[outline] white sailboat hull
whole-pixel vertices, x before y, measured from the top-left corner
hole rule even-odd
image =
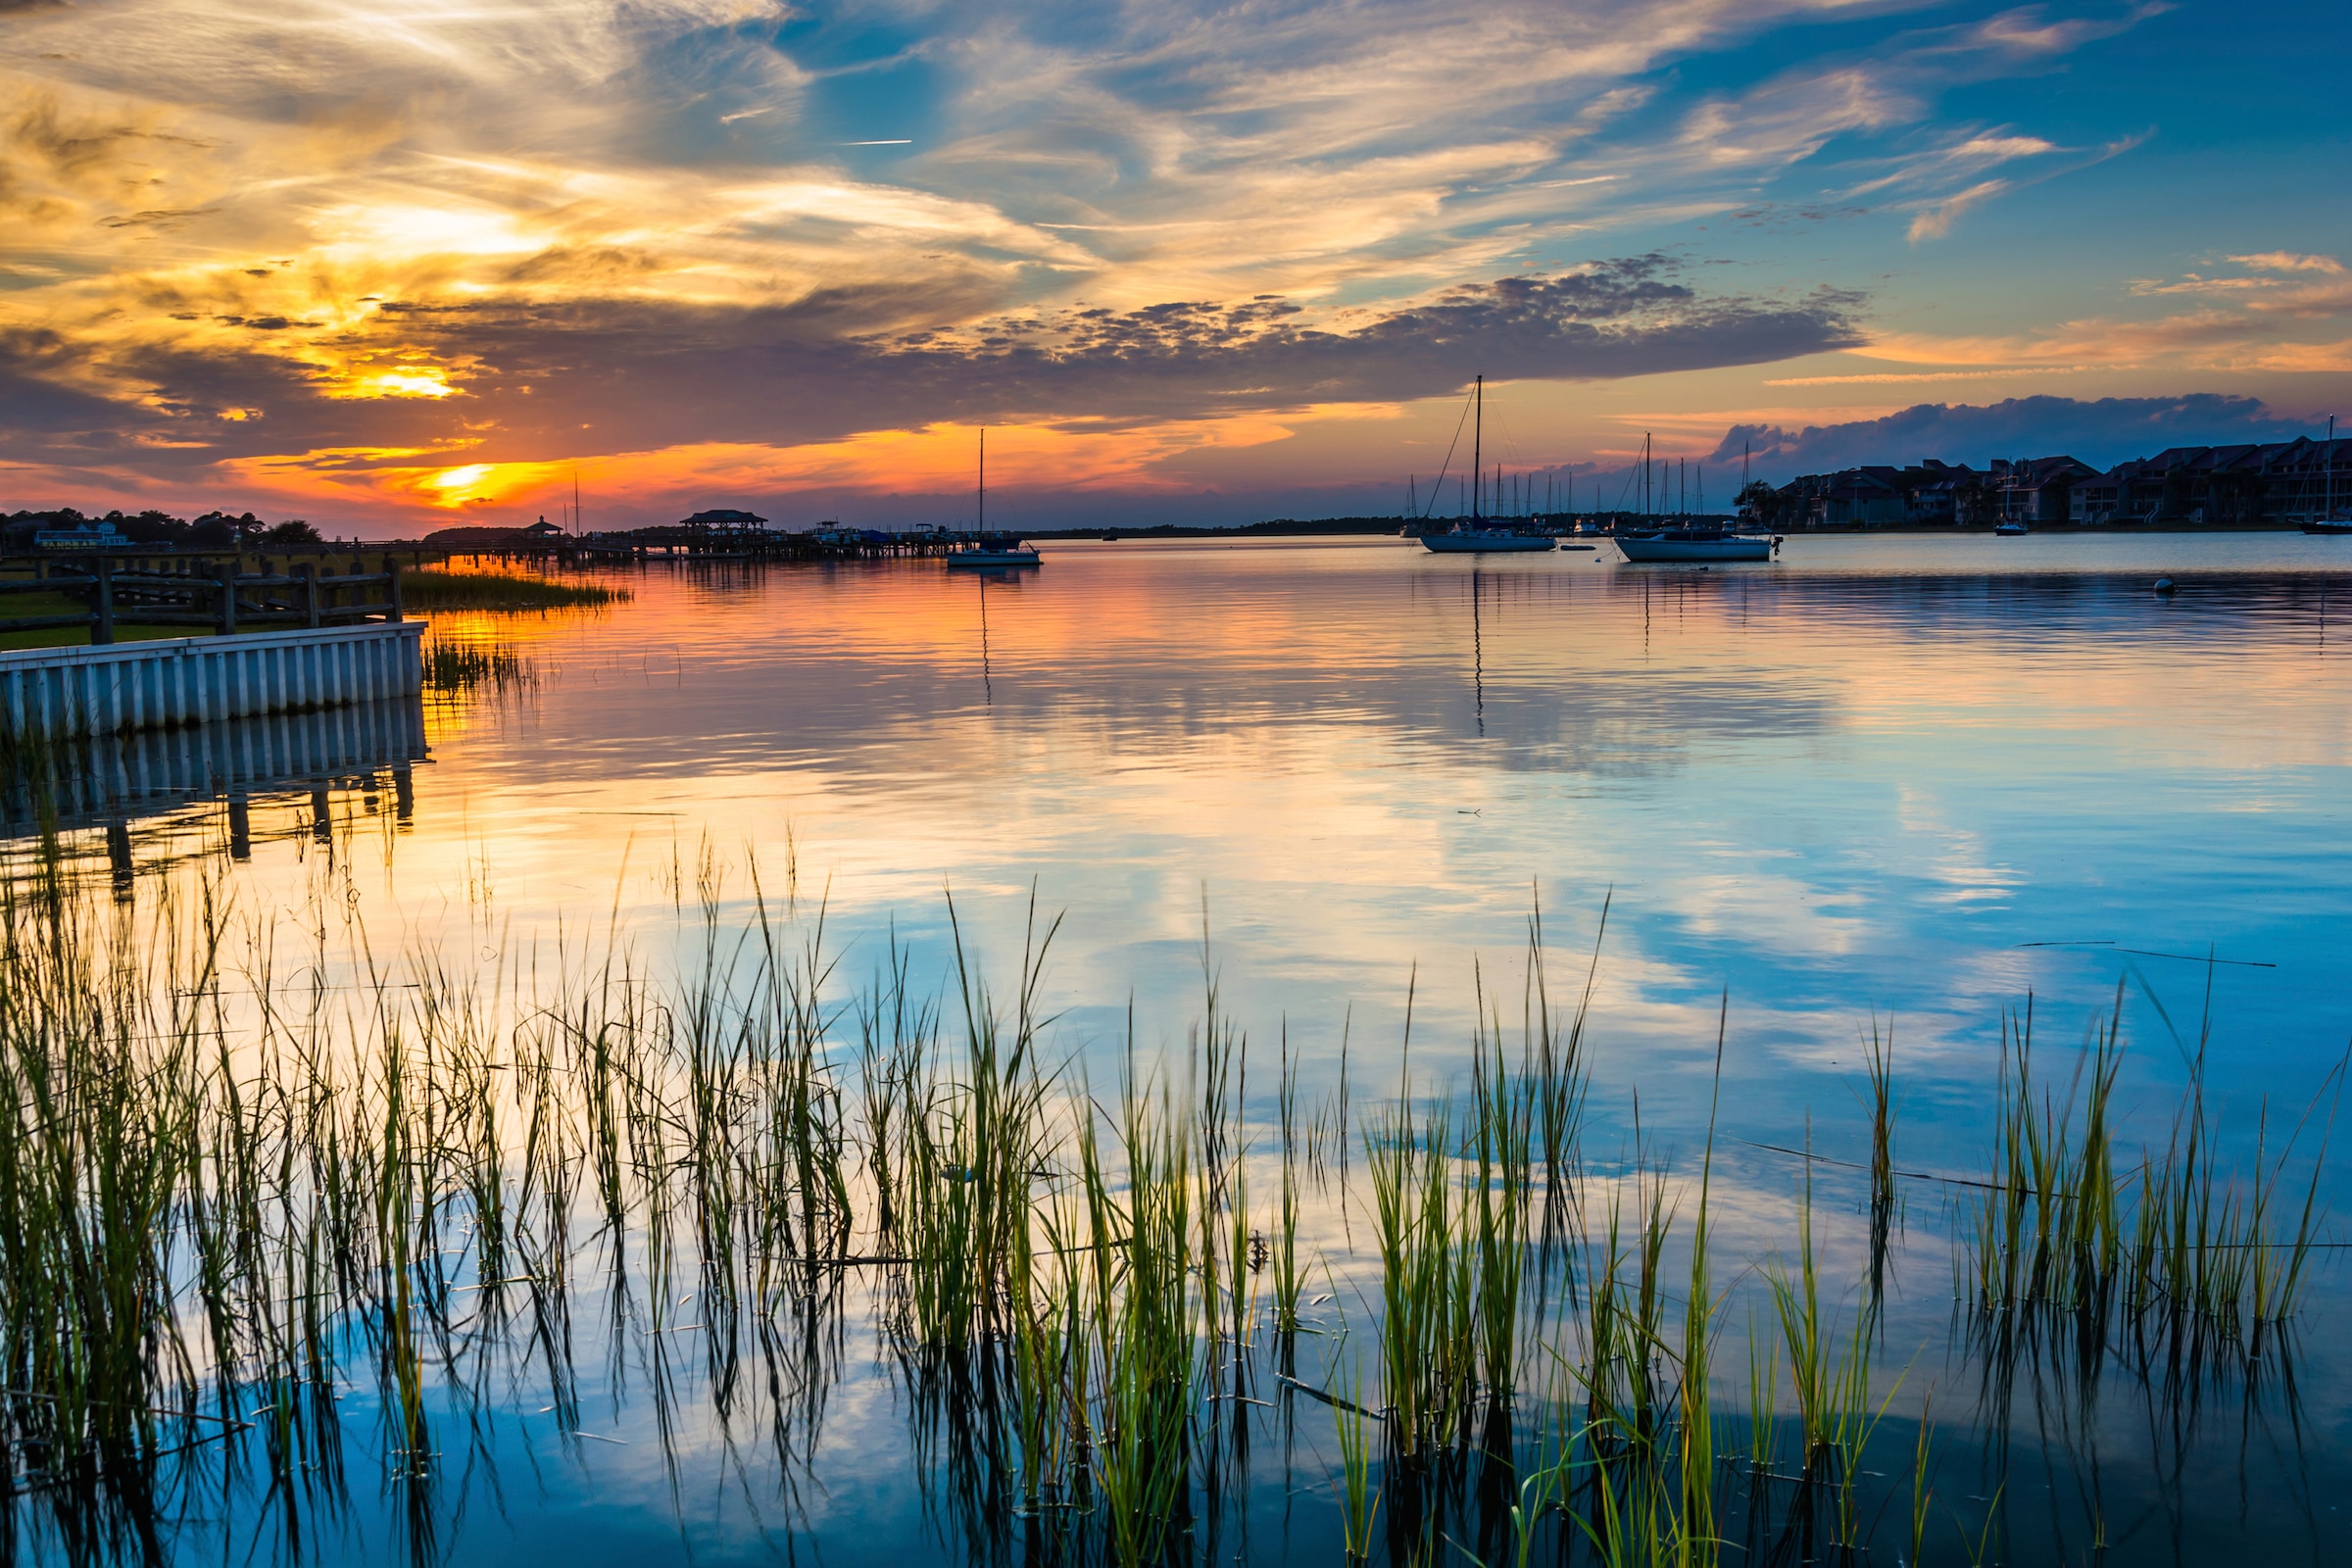
[[[1485,530],[1471,530],[1425,535],[1421,541],[1427,550],[1436,553],[1522,553],[1550,551],[1555,548],[1555,541],[1547,537]]]
[[[1629,563],[1709,563],[1770,560],[1774,541],[1768,536],[1728,535],[1717,538],[1680,539],[1657,536],[1619,535],[1614,542]]]
[[[950,553],[945,559],[949,569],[997,569],[1040,565],[1040,555],[1034,550],[962,550]]]

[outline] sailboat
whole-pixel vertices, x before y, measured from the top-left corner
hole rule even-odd
[[[1652,527],[1638,531],[1617,533],[1615,542],[1627,563],[1697,563],[1768,561],[1783,541],[1775,534],[1743,534],[1721,527]],[[1650,465],[1648,438],[1645,434],[1643,472],[1644,489]]]
[[[2335,463],[2335,417],[2331,416],[2328,422],[2328,436],[2323,459],[2325,477],[2325,499],[2322,512],[2316,516],[2307,519],[2302,526],[2302,532],[2308,535],[2352,535],[2352,519],[2339,515],[2334,503],[2332,481]]]
[[[946,564],[950,569],[1002,569],[1040,565],[1040,553],[1015,538],[992,547],[985,529],[985,430],[984,426],[979,433],[979,459],[975,531],[972,542],[948,553]]]
[[[1483,488],[1483,374],[1476,377],[1474,395],[1476,414],[1472,474],[1472,515],[1442,532],[1423,535],[1422,544],[1433,553],[1519,553],[1554,550],[1556,541],[1549,537],[1482,526],[1478,501]]]

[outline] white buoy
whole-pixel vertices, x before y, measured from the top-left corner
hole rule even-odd
[[[2178,585],[2169,577],[2160,577],[2154,585],[2154,592],[2162,596],[2169,596],[2175,593]]]

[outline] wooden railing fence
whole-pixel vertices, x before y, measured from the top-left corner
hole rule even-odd
[[[135,570],[137,564],[99,557],[36,562],[34,577],[0,576],[0,596],[45,594],[79,599],[85,608],[71,613],[0,617],[0,633],[52,628],[88,628],[92,645],[113,644],[118,624],[202,626],[223,636],[240,631],[345,624],[373,619],[404,619],[399,560],[387,554],[377,571],[331,572],[313,562],[289,562],[280,572],[245,573],[238,560],[173,563],[185,570]]]

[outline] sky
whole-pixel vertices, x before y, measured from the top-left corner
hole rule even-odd
[[[775,5],[764,0],[0,0],[0,508],[249,510],[371,538],[545,516],[611,528],[740,506],[784,524],[968,522],[985,425],[991,522],[1144,524],[1453,509],[1467,464],[1464,390],[1488,378],[1482,457],[1530,497],[1610,506],[1646,441],[1721,501],[1740,482],[1851,464],[2070,454],[2099,466],[2180,443],[2291,438],[2352,412],[2352,203],[2345,202],[2352,28],[2333,5],[2147,0],[2015,7],[1771,0],[1178,5],[1102,3]]]

